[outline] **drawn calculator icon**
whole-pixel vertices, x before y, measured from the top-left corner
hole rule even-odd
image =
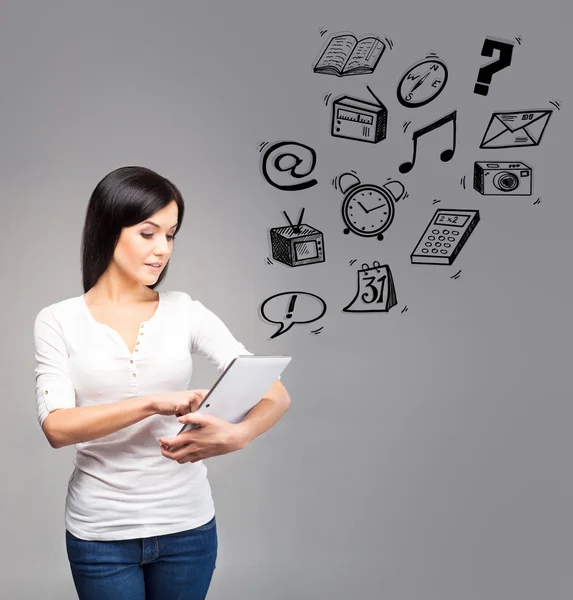
[[[411,255],[411,264],[432,264],[451,265],[461,250],[480,219],[478,210],[466,210],[438,209],[431,220]]]

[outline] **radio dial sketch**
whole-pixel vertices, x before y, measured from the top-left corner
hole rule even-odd
[[[386,138],[388,111],[382,102],[375,96],[370,87],[366,86],[376,101],[376,103],[348,96],[343,96],[335,100],[332,106],[331,129],[331,136],[373,143],[378,143]]]

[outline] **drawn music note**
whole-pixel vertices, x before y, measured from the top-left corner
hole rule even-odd
[[[456,115],[457,111],[453,111],[453,112],[424,127],[414,131],[412,138],[413,140],[413,157],[411,162],[404,162],[399,167],[399,171],[402,173],[408,173],[413,167],[416,160],[418,138],[446,124],[451,121],[453,125],[453,141],[452,148],[444,150],[440,155],[442,162],[448,162],[453,158],[456,148]]]

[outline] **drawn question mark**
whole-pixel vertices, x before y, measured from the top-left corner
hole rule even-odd
[[[493,74],[502,70],[510,66],[513,52],[513,44],[503,41],[490,38],[486,38],[482,47],[481,56],[492,57],[494,50],[498,49],[499,53],[498,59],[491,62],[480,68],[478,75],[477,81],[474,88],[474,93],[485,96],[488,94],[489,88]]]

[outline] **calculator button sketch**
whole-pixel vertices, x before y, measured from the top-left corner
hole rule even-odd
[[[451,265],[465,244],[470,235],[479,221],[479,210],[460,210],[438,209],[431,220],[411,255],[411,264],[428,264]]]

